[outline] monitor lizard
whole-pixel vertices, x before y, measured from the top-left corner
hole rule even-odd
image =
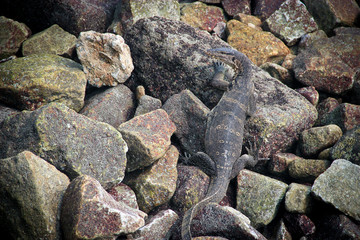
[[[252,115],[255,110],[255,104],[254,85],[251,79],[252,71],[251,61],[243,54],[233,49],[227,48],[208,49],[207,54],[220,60],[234,69],[235,73],[232,83],[224,81],[225,67],[220,64],[215,65],[215,72],[212,85],[221,88],[227,87],[227,91],[223,95],[218,104],[213,108],[208,117],[205,138],[205,152],[199,152],[195,154],[188,159],[188,163],[197,166],[212,178],[205,198],[186,211],[184,215],[181,227],[181,235],[183,240],[191,240],[191,222],[194,216],[205,206],[211,202],[220,202],[226,193],[230,180],[236,176],[240,170],[247,166],[254,166],[258,160],[256,152],[255,157],[245,154],[241,156],[244,131],[244,126],[247,115]]]

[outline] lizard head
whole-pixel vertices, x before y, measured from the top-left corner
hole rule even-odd
[[[223,62],[231,67],[236,71],[237,70],[242,70],[238,68],[241,67],[241,64],[237,55],[239,52],[233,49],[229,48],[217,48],[213,49],[210,49],[205,52],[210,56]]]

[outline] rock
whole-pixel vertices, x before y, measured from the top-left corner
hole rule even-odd
[[[319,94],[314,87],[310,86],[311,87],[305,87],[297,89],[295,90],[298,92],[306,98],[309,102],[315,106],[318,104],[319,98]]]
[[[24,111],[5,120],[2,124],[0,131],[0,145],[3,146],[0,150],[0,158],[12,156],[24,150],[31,151],[55,166],[59,170],[65,173],[71,179],[83,174],[90,175],[97,179],[105,188],[109,188],[121,182],[125,173],[127,146],[120,133],[114,128],[108,124],[95,121],[81,115],[61,104],[56,103],[52,103],[32,112],[28,111]]]
[[[308,10],[315,19],[320,28],[324,30],[325,32],[330,33],[332,29],[339,25],[346,26],[354,26],[358,17],[360,13],[360,9],[355,0],[339,0],[321,1],[317,1],[305,0],[303,1],[306,6]]]
[[[141,239],[152,240],[165,239],[167,233],[175,222],[179,217],[178,216],[175,212],[170,209],[166,210],[161,211],[147,220],[146,225],[138,230],[130,236],[127,236],[127,239]]]
[[[308,129],[302,132],[300,136],[300,140],[298,145],[301,152],[305,157],[314,157],[318,155],[321,151],[327,148],[331,147],[339,140],[343,133],[341,129],[336,125],[332,124],[321,127],[317,127]]]
[[[171,96],[183,90],[188,89],[194,93],[202,102],[211,107],[215,106],[221,97],[222,91],[214,88],[208,84],[214,73],[213,65],[210,62],[210,57],[203,53],[210,48],[223,47],[228,47],[230,46],[218,38],[213,37],[204,31],[198,30],[180,21],[172,21],[167,19],[156,17],[139,20],[132,26],[124,37],[127,43],[131,48],[135,69],[129,82],[134,81],[136,86],[140,84],[146,88],[150,95],[160,99],[163,103]]]
[[[138,116],[126,122],[121,124],[118,128],[127,144],[129,147],[129,151],[127,154],[127,171],[132,171],[143,168],[150,165],[163,156],[170,146],[171,143],[170,138],[176,129],[175,125],[169,118],[168,114],[163,109],[159,109],[143,115]]]
[[[180,8],[179,4],[177,0],[154,0],[150,1],[142,0],[123,0],[120,2],[118,2],[114,15],[114,19],[111,25],[109,27],[107,31],[115,33],[119,35],[124,35],[131,26],[139,20],[143,18],[148,18],[156,16],[178,21],[180,20]]]
[[[358,140],[360,139],[360,126],[357,126],[350,130],[345,132],[345,133],[335,145],[331,148],[330,153],[330,158],[334,160],[339,159],[345,159],[355,164],[360,165],[360,158],[359,154],[360,150],[360,145]]]
[[[305,159],[299,158],[301,159],[296,159],[290,163],[288,168],[289,174],[293,179],[304,182],[312,182],[322,173],[330,166],[331,162],[326,160],[312,159]]]
[[[78,112],[81,109],[84,103],[85,90],[86,86],[86,78],[80,64],[68,59],[56,55],[44,54],[39,55],[32,55],[25,57],[19,58],[0,64],[0,77],[2,80],[0,83],[0,89],[4,94],[0,94],[0,101],[15,107],[20,110],[34,110],[51,102],[57,102],[62,103]]]
[[[356,105],[347,103],[343,103],[339,105],[335,108],[335,109],[328,113],[323,115],[320,119],[318,119],[317,125],[322,125],[335,124],[339,126],[344,132],[352,129],[358,125],[360,124],[360,105]]]
[[[303,50],[310,46],[313,43],[318,40],[322,39],[326,39],[327,37],[326,33],[322,30],[318,30],[316,31],[302,35],[298,44],[298,47],[299,51]]]
[[[131,174],[126,178],[125,182],[135,191],[140,209],[147,213],[156,207],[161,205],[169,201],[173,195],[175,191],[176,187],[176,183],[178,175],[176,167],[179,155],[178,150],[172,145],[162,158],[161,158],[151,166],[139,174],[137,173]]]
[[[199,0],[200,2],[211,3],[212,4],[219,3],[222,1],[220,0]]]
[[[138,116],[161,108],[162,106],[161,100],[158,99],[150,96],[148,95],[143,95],[138,101],[138,105],[134,116]]]
[[[253,12],[255,16],[259,16],[260,17],[262,21],[266,19],[275,11],[276,11],[285,0],[252,0],[252,4],[254,5],[254,9]]]
[[[272,157],[268,168],[270,172],[271,173],[277,176],[287,176],[288,174],[288,167],[292,161],[293,161],[296,159],[301,159],[301,158],[291,153],[277,153],[272,156]]]
[[[235,15],[234,14],[234,19],[246,24],[247,24],[247,26],[251,27],[258,30],[262,31],[261,24],[262,26],[262,24],[261,20],[257,17],[256,16],[248,15],[243,13],[239,13]]]
[[[107,123],[117,128],[121,123],[125,122],[130,119],[134,111],[135,104],[134,101],[134,95],[130,89],[124,85],[120,84],[120,85],[105,90],[92,96],[85,100],[85,105],[79,113],[80,113],[94,120]]]
[[[334,161],[328,169],[316,179],[312,187],[312,193],[319,199],[325,202],[330,204],[347,215],[353,218],[358,221],[360,220],[360,208],[358,207],[360,204],[359,194],[360,190],[360,166],[353,164],[346,160],[340,159]]]
[[[137,201],[135,192],[128,186],[123,183],[121,183],[117,185],[106,191],[116,200],[116,201],[126,205],[130,207],[130,208],[139,209]]]
[[[0,103],[0,124],[1,126],[1,122],[5,120],[5,119],[14,115],[20,112],[20,111],[6,106]]]
[[[288,212],[297,213],[307,214],[310,213],[313,204],[312,202],[312,198],[310,194],[311,192],[311,186],[308,186],[300,184],[295,183],[291,183],[287,192],[286,191],[285,200],[285,207]]]
[[[226,23],[224,22],[218,22],[214,28],[213,31],[212,35],[214,36],[214,35],[222,39],[223,40],[227,39],[226,38]]]
[[[293,54],[290,54],[286,55],[281,65],[283,67],[289,70],[291,70],[292,73],[293,71],[292,72],[293,65],[293,61],[296,57],[297,56]]]
[[[175,123],[176,127],[175,136],[177,137],[184,148],[188,153],[193,154],[199,151],[205,151],[204,142],[206,127],[207,120],[207,116],[210,111],[190,90],[182,90],[179,94],[175,94],[166,101],[163,108],[169,115],[170,119]]]
[[[177,187],[173,196],[171,200],[176,210],[180,212],[184,212],[189,209],[198,202],[204,198],[208,188],[210,182],[210,178],[203,172],[198,168],[194,166],[190,166],[178,165],[178,177],[176,185]]]
[[[285,0],[280,6],[280,7],[265,20],[266,27],[276,36],[283,40],[288,46],[292,46],[296,44],[302,35],[318,30],[318,26],[312,16],[310,15],[305,6],[300,0]]]
[[[97,180],[87,175],[82,175],[73,180],[66,191],[64,195],[61,212],[61,224],[64,234],[65,239],[115,239],[117,235],[132,233],[146,224],[144,218],[148,216],[141,211],[130,207],[123,203],[115,200],[105,191]]]
[[[339,103],[335,98],[329,97],[319,103],[317,107],[318,114],[318,118],[316,122],[316,125],[320,125],[319,124],[326,114],[332,112],[338,105],[339,107]]]
[[[237,193],[237,209],[247,216],[251,221],[252,224],[255,228],[268,225],[275,217],[277,213],[280,206],[281,200],[285,197],[285,193],[288,185],[282,182],[266,176],[247,170],[242,170],[237,177],[238,188]]]
[[[0,221],[1,225],[6,226],[6,231],[12,239],[61,239],[60,222],[59,220],[62,197],[69,183],[69,179],[63,174],[56,169],[56,168],[39,157],[28,151],[23,151],[15,156],[0,160],[0,215],[2,216]]]
[[[225,19],[223,11],[221,8],[214,6],[210,6],[200,2],[196,2],[192,3],[184,4],[181,9],[181,21],[186,23],[193,27],[210,32],[214,29],[218,22],[225,22]]]
[[[273,77],[279,80],[286,85],[290,87],[294,85],[295,84],[295,80],[292,74],[291,75],[291,71],[275,63],[267,62],[263,64],[259,67],[261,68],[267,72]]]
[[[196,235],[219,235],[224,236],[228,239],[237,239],[260,240],[267,240],[260,232],[250,225],[250,220],[243,214],[235,209],[231,207],[225,206],[221,206],[215,203],[210,203],[205,206],[203,210],[199,220],[193,220],[193,229],[196,229]]]
[[[305,85],[309,86],[313,86],[318,90],[324,91],[330,93],[337,94],[341,94],[352,88],[354,82],[356,70],[360,65],[360,61],[358,57],[360,54],[360,50],[358,47],[360,43],[360,35],[339,35],[329,38],[323,38],[316,41],[306,49],[300,52],[294,60],[294,64],[293,66],[296,79]]]
[[[284,216],[284,220],[285,224],[291,233],[294,238],[295,239],[299,239],[304,236],[309,236],[315,233],[316,229],[316,227],[313,221],[307,216],[303,214],[289,213],[285,213]]]
[[[290,51],[283,42],[272,34],[264,31],[260,31],[248,26],[247,25],[236,20],[230,20],[227,24],[229,35],[227,41],[234,48],[248,56],[250,60],[258,66],[266,62],[272,62],[279,63]]]
[[[247,120],[245,128],[250,135],[245,135],[245,142],[250,141],[254,141],[254,139],[263,139],[264,143],[260,148],[260,156],[268,157],[277,152],[285,152],[289,151],[297,140],[300,133],[306,129],[310,128],[314,123],[317,116],[317,112],[314,106],[298,93],[287,87],[279,81],[271,77],[259,68],[255,67],[253,71],[253,79],[257,96],[257,110],[253,116]]]
[[[276,225],[277,230],[275,235],[275,239],[278,240],[292,240],[291,234],[286,227],[284,222],[282,218],[277,226]]]
[[[24,24],[5,17],[6,16],[0,16],[0,37],[1,35],[0,44],[0,59],[8,58],[9,57],[17,53],[21,45],[31,34],[31,30]]]
[[[330,160],[330,154],[331,148],[326,148],[328,149],[325,149],[319,153],[318,158],[318,159],[329,160]]]
[[[222,0],[221,2],[223,7],[225,11],[229,16],[233,16],[239,13],[241,13],[251,15],[251,7],[250,5],[251,1],[249,0],[242,1],[236,0]]]
[[[65,31],[59,26],[59,25],[55,24],[41,32],[35,34],[25,41],[22,46],[22,52],[23,56],[34,54],[54,54],[59,55],[70,58],[72,56],[75,49],[77,38],[73,35]]]
[[[115,86],[126,81],[130,76],[134,68],[129,47],[121,36],[109,33],[99,33],[92,31],[81,32],[77,43],[77,54],[80,61],[84,68],[84,71],[87,76],[89,84],[97,87],[106,86]]]
[[[334,28],[335,35],[342,35],[346,34],[355,35],[360,35],[360,29],[355,27],[339,27],[335,29]]]

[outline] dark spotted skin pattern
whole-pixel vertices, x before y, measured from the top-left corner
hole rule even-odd
[[[220,59],[233,67],[236,72],[239,72],[222,97],[217,106],[212,109],[208,118],[205,139],[205,149],[206,153],[198,152],[189,159],[190,164],[196,165],[212,178],[205,198],[189,209],[184,216],[181,228],[182,240],[191,240],[191,233],[190,229],[192,218],[205,206],[211,202],[220,202],[226,193],[230,180],[236,176],[240,170],[247,166],[254,166],[258,161],[251,156],[247,155],[241,155],[244,131],[244,125],[247,115],[251,115],[255,108],[254,86],[251,80],[251,73],[252,71],[251,62],[244,54],[232,49],[221,48],[209,50],[209,55]],[[214,81],[222,80],[219,75],[219,71],[225,72],[218,65],[218,70],[214,76]],[[223,83],[216,83],[217,86],[223,86]]]

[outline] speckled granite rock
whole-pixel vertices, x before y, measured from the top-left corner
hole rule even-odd
[[[258,16],[263,20],[267,19],[274,11],[276,11],[285,0],[252,0],[252,5],[253,3],[254,8],[253,12],[255,16]]]
[[[310,194],[311,192],[311,186],[308,186],[300,184],[295,183],[291,183],[287,192],[286,191],[285,202],[285,207],[287,211],[292,212],[305,214],[310,212],[313,203],[312,202],[312,198]]]
[[[4,94],[0,94],[0,100],[21,110],[33,110],[51,102],[60,102],[77,111],[81,109],[84,103],[85,90],[86,86],[86,78],[81,65],[69,59],[55,55],[47,54],[39,54],[15,59],[4,63],[0,65],[0,77],[2,80],[0,83],[0,91]]]
[[[222,0],[221,2],[224,9],[227,14],[231,16],[234,16],[235,14],[242,13],[250,15],[251,13],[251,0],[246,0],[242,1],[236,0]]]
[[[12,157],[0,160],[0,217],[1,215],[0,224],[6,226],[7,233],[14,239],[48,239],[50,240],[61,239],[60,220],[60,210],[62,198],[69,183],[69,179],[52,165],[27,150]]]
[[[301,159],[301,157],[294,155],[296,154],[288,153],[281,153],[281,152],[273,155],[268,166],[269,171],[273,174],[279,176],[287,176],[288,174],[288,167],[292,161],[293,161],[296,159]]]
[[[116,201],[121,202],[132,208],[137,209],[139,209],[137,202],[136,196],[134,191],[128,186],[123,183],[121,183],[107,190],[107,191]]]
[[[95,121],[81,115],[61,104],[57,103],[52,103],[34,111],[24,111],[5,120],[2,125],[0,131],[0,152],[0,158],[12,156],[24,150],[30,150],[52,164],[58,169],[66,174],[71,179],[83,174],[89,175],[97,179],[105,188],[109,188],[121,182],[125,173],[127,146],[120,133],[113,127],[108,124]]]
[[[305,159],[299,158],[301,159],[296,159],[290,163],[288,168],[289,174],[291,177],[299,181],[306,182],[312,182],[322,173],[330,166],[331,162],[327,160],[311,159]]]
[[[319,94],[317,90],[312,86],[308,87],[305,87],[297,89],[295,90],[298,92],[303,96],[312,104],[315,106],[317,106],[319,99]]]
[[[138,105],[136,109],[135,114],[134,116],[138,116],[161,108],[162,107],[162,103],[161,100],[158,99],[148,95],[143,95],[138,101]]]
[[[144,212],[130,207],[123,203],[113,199],[110,194],[105,191],[97,180],[86,175],[82,175],[73,180],[66,191],[64,195],[61,211],[61,224],[64,234],[65,239],[116,239],[117,235],[132,233],[146,224],[144,218],[148,216]]]
[[[358,221],[360,220],[360,200],[359,196],[360,188],[360,166],[353,164],[346,160],[341,159],[339,160],[335,160],[327,170],[316,179],[312,187],[312,193],[319,199],[334,206],[334,207]]]

